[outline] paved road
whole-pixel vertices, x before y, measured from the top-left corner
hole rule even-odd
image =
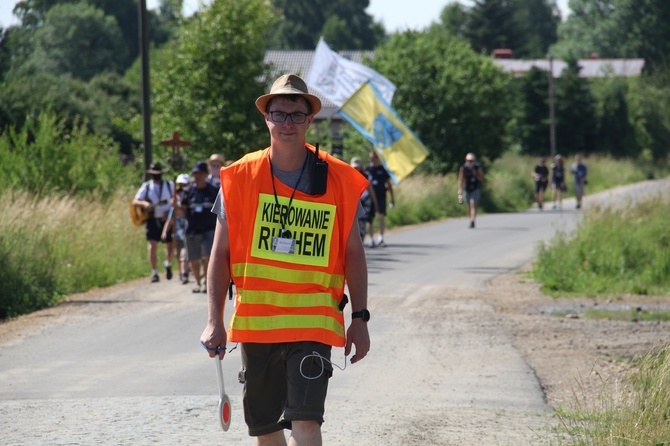
[[[475,231],[462,218],[397,230],[387,236],[388,248],[369,249],[371,331],[373,347],[368,359],[341,372],[336,370],[329,392],[324,438],[326,444],[472,444],[483,441],[492,444],[533,444],[528,433],[545,423],[540,415],[549,412],[535,376],[516,349],[489,306],[468,296],[484,290],[488,281],[499,274],[515,270],[533,258],[537,242],[548,239],[558,230],[572,230],[581,214],[568,199],[562,212],[551,210],[480,216]],[[233,403],[233,426],[225,435],[216,426],[216,382],[214,365],[197,343],[206,320],[206,298],[177,283],[150,284],[143,280],[129,285],[81,296],[57,309],[50,309],[0,327],[0,331],[23,324],[27,327],[0,344],[0,428],[4,445],[76,444],[249,444],[241,413],[241,387],[235,379],[239,365],[239,352],[231,352],[223,362],[227,389]],[[637,186],[652,191],[668,187],[668,181]],[[345,362],[341,350],[334,353],[333,360],[343,367]]]

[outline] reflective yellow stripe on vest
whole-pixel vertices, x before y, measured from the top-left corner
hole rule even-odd
[[[308,307],[323,306],[335,308],[338,306],[330,293],[296,294],[269,292],[265,290],[261,291],[257,291],[243,290],[244,300],[244,304],[265,304],[288,308],[295,307]]]
[[[233,265],[233,275],[239,277],[243,276],[261,279],[266,279],[295,284],[313,283],[328,288],[342,288],[344,285],[344,276],[335,274],[332,275],[324,272],[290,269],[266,265],[237,263]]]
[[[257,330],[262,331],[282,329],[308,329],[316,327],[331,331],[343,338],[344,332],[342,325],[335,319],[322,316],[304,315],[257,316],[251,316],[247,317],[236,315],[234,319],[231,321],[233,330]]]

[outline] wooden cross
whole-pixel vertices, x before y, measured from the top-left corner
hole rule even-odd
[[[162,145],[173,148],[172,149],[173,160],[174,159],[176,160],[179,154],[179,149],[182,147],[186,147],[191,145],[190,141],[180,139],[179,132],[175,131],[173,135],[172,139],[160,141]]]

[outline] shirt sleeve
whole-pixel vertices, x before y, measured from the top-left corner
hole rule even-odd
[[[211,210],[212,213],[216,214],[220,221],[226,221],[225,204],[223,198],[222,190],[219,189],[214,203]]]
[[[148,183],[144,182],[146,183],[143,183],[137,192],[135,196],[135,199],[140,199],[144,200],[147,195],[146,191],[148,186]]]

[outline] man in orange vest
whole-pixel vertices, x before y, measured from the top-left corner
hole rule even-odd
[[[221,170],[221,192],[213,209],[218,219],[208,272],[208,323],[200,339],[211,357],[223,358],[227,341],[241,343],[245,417],[250,436],[257,437],[257,445],[287,445],[284,429],[291,429],[289,445],[322,445],[321,431],[328,382],[332,372],[330,357],[332,347],[344,347],[347,357],[355,347],[352,364],[364,358],[370,349],[368,326],[366,258],[355,220],[361,211],[359,199],[369,182],[347,164],[306,143],[306,133],[321,106],[320,99],[309,93],[304,80],[290,73],[276,80],[269,93],[256,99],[256,106],[263,115],[270,134],[270,147],[250,154]],[[225,297],[232,279],[236,288],[235,310],[227,333],[223,321]],[[346,282],[351,300],[351,322],[345,333],[344,311],[347,300],[344,289]]]

